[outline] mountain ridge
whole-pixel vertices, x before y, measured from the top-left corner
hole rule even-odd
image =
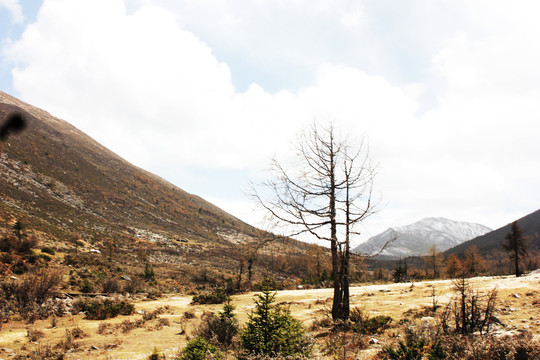
[[[11,136],[0,144],[0,235],[7,236],[12,232],[12,223],[20,221],[29,235],[33,234],[40,238],[42,243],[66,254],[94,249],[104,252],[112,246],[119,257],[118,261],[137,272],[143,257],[157,265],[164,264],[163,272],[187,274],[181,281],[187,282],[201,275],[202,268],[206,279],[213,277],[221,282],[237,273],[239,265],[256,252],[260,268],[253,271],[263,273],[262,265],[270,263],[278,271],[276,256],[302,256],[311,245],[291,239],[279,237],[251,226],[200,197],[189,193],[160,177],[130,163],[105,147],[69,123],[0,91],[0,121],[13,112],[21,112],[27,123],[26,130]],[[279,270],[287,277],[300,273],[299,265]],[[147,254],[141,258],[140,248]]]
[[[353,251],[359,253],[373,253],[376,249],[380,249],[388,242],[388,246],[377,256],[380,259],[397,259],[401,257],[421,256],[426,254],[434,243],[439,251],[443,251],[458,245],[463,242],[475,237],[479,234],[483,234],[491,230],[483,225],[460,221],[455,221],[440,217],[428,217],[411,224],[401,226],[391,227],[383,232],[370,238],[364,243],[359,245]]]
[[[481,235],[445,251],[445,255],[447,256],[451,254],[461,255],[465,254],[466,250],[472,246],[475,246],[479,252],[483,255],[498,253],[502,253],[503,251],[501,245],[504,241],[504,237],[508,232],[512,223],[509,223],[488,233]],[[535,251],[540,251],[540,209],[515,220],[523,231],[523,235],[527,240],[528,249]]]
[[[202,208],[213,215],[219,214],[226,217],[230,220],[240,222],[240,220],[199,197],[188,193],[158,176],[136,166],[128,162],[115,153],[106,148],[72,125],[60,119],[54,117],[45,111],[34,107],[4,93],[0,93],[0,102],[2,102],[2,112],[7,113],[10,109],[6,108],[5,104],[14,106],[13,111],[22,110],[26,113],[26,118],[28,122],[28,129],[16,137],[23,142],[32,142],[34,150],[32,155],[25,151],[13,138],[7,142],[3,156],[4,169],[13,168],[29,173],[40,173],[43,181],[51,180],[55,182],[47,184],[49,188],[56,186],[67,192],[66,196],[56,196],[61,200],[69,197],[78,198],[78,202],[92,203],[92,199],[80,194],[75,195],[64,182],[76,182],[67,177],[79,179],[89,175],[89,171],[97,172],[92,180],[98,181],[102,188],[113,190],[108,193],[102,194],[114,209],[123,213],[132,212],[127,209],[122,209],[122,203],[129,201],[148,204],[152,202],[148,192],[139,195],[139,200],[127,193],[122,194],[120,190],[126,182],[124,179],[115,179],[112,169],[122,172],[128,177],[134,178],[139,189],[146,184],[158,185],[169,190],[176,195],[177,200],[184,200],[190,208],[194,205]],[[52,146],[42,149],[43,153],[39,153],[40,147],[46,147],[36,139],[35,132],[39,132],[43,138]],[[60,170],[55,163],[59,161],[63,154],[71,156]],[[98,211],[97,216],[115,216],[105,208],[102,212]],[[32,157],[37,157],[41,164],[52,168],[46,169],[32,161]],[[113,184],[114,180],[121,180],[119,185]],[[151,216],[146,208],[143,215]],[[176,222],[169,218],[167,222]],[[33,185],[42,182],[37,180]],[[150,205],[154,210],[156,205]],[[7,166],[10,161],[12,166]],[[127,218],[133,217],[132,213]],[[82,175],[77,175],[84,171]]]

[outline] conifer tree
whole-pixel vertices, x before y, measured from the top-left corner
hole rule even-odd
[[[528,254],[526,244],[522,229],[518,225],[517,220],[511,224],[511,228],[505,237],[506,242],[503,242],[502,246],[504,250],[508,253],[511,260],[514,265],[516,278],[517,277],[521,276],[522,273],[519,267],[520,258],[524,257]]]
[[[242,345],[248,353],[258,355],[281,356],[309,355],[311,348],[302,346],[305,333],[305,330],[300,322],[292,317],[289,310],[279,305],[272,305],[275,299],[276,293],[272,291],[270,281],[265,280],[262,285],[262,292],[257,296],[255,309],[249,316],[249,320],[241,336]]]

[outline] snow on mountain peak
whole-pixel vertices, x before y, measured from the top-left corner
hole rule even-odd
[[[365,242],[354,249],[353,251],[361,253],[374,253],[388,242],[395,238],[380,255],[380,257],[389,258],[394,258],[425,255],[431,246],[435,245],[438,251],[444,251],[471,239],[491,231],[488,227],[478,224],[451,220],[439,217],[429,217],[416,222],[412,224],[390,228],[382,233],[372,237]]]

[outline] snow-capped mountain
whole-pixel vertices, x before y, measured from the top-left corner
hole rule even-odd
[[[370,238],[365,242],[356,247],[353,251],[358,253],[371,254],[378,252],[385,244],[395,238],[378,257],[386,259],[396,259],[402,257],[426,255],[431,247],[435,244],[438,251],[444,251],[479,236],[491,231],[488,227],[479,224],[455,221],[443,218],[426,218],[412,224],[408,225],[390,228],[382,233]]]

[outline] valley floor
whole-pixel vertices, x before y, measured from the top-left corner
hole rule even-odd
[[[54,347],[66,343],[66,333],[74,334],[73,329],[83,330],[80,336],[72,336],[71,340],[75,348],[66,354],[66,359],[147,359],[155,347],[170,358],[174,358],[192,335],[204,313],[220,311],[223,305],[190,305],[191,297],[171,295],[158,300],[148,301],[139,300],[135,302],[137,314],[130,316],[124,316],[102,321],[85,320],[83,315],[67,316],[57,319],[56,327],[52,328],[50,319],[28,325],[21,321],[12,321],[3,325],[0,331],[0,359],[8,359],[17,354],[24,354],[39,348]],[[360,286],[351,288],[351,307],[358,307],[371,316],[380,315],[391,316],[395,325],[413,311],[419,312],[432,306],[434,297],[441,306],[445,304],[452,298],[452,280],[438,280],[421,282]],[[470,280],[477,290],[498,289],[498,302],[496,316],[504,326],[498,331],[528,330],[537,336],[540,332],[540,270],[519,278],[507,276],[501,277],[478,277]],[[292,315],[309,327],[314,320],[328,316],[332,298],[332,289],[284,290],[277,293],[277,302],[289,305]],[[245,323],[254,305],[253,299],[256,292],[232,296],[240,323]],[[383,335],[375,336],[379,342],[373,345],[360,356],[369,356],[390,343],[391,339],[400,330],[396,327],[388,329]],[[160,308],[159,317],[146,322],[139,327],[134,326],[137,319],[141,319],[143,311],[151,312]],[[37,339],[28,339],[29,329],[43,332]],[[185,312],[190,312],[194,317],[186,320]]]

